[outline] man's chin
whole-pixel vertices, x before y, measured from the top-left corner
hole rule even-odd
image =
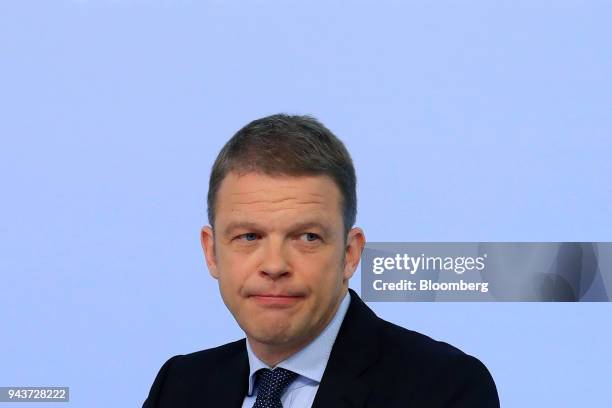
[[[273,346],[289,345],[295,341],[296,335],[289,327],[267,327],[263,326],[254,327],[246,333],[251,340],[264,345]]]

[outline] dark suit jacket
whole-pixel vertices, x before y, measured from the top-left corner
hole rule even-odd
[[[477,359],[450,345],[398,326],[378,318],[363,302],[354,291],[350,290],[351,302],[333,347],[313,404],[313,408],[373,407],[378,408],[439,408],[443,407],[462,408],[491,408],[500,406],[494,381],[485,366]],[[155,379],[143,408],[204,408],[209,407],[240,408],[247,391],[249,370],[245,338],[222,346],[185,355],[174,356],[163,365]]]

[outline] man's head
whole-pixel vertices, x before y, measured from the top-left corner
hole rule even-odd
[[[240,130],[227,142],[218,155],[212,168],[207,199],[209,224],[215,226],[217,196],[220,185],[228,173],[233,172],[240,174],[255,172],[271,176],[297,176],[324,175],[330,177],[340,190],[342,198],[342,211],[345,233],[355,224],[357,207],[355,170],[350,155],[341,141],[322,124],[312,117],[277,114],[252,121]]]
[[[235,134],[222,149],[213,167],[208,194],[208,213],[211,226],[202,229],[202,243],[211,275],[219,280],[220,290],[225,303],[247,335],[256,353],[275,350],[268,362],[293,353],[310,342],[329,323],[348,287],[348,279],[354,274],[365,240],[363,233],[359,228],[352,228],[356,212],[355,171],[346,148],[330,131],[313,118],[302,116],[274,115],[251,122]]]

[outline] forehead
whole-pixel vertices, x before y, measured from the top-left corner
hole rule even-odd
[[[329,176],[271,176],[254,172],[239,174],[231,171],[223,180],[218,191],[216,199],[215,222],[219,225],[232,221],[256,221],[264,223],[274,223],[292,221],[298,222],[311,221],[334,223],[342,216],[341,209],[341,194],[335,182]]]

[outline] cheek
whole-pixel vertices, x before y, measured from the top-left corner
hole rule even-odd
[[[228,253],[219,253],[217,260],[217,269],[219,276],[219,282],[223,289],[227,289],[234,288],[241,285],[241,283],[245,280],[249,270],[249,263],[248,259]]]
[[[235,270],[239,266],[247,263],[250,257],[249,255],[233,249],[231,245],[223,245],[222,247],[218,248],[217,259],[218,264],[221,269],[226,270]]]
[[[341,259],[337,253],[329,253],[325,254],[320,254],[301,257],[299,261],[295,266],[297,270],[303,271],[302,278],[307,281],[313,290],[321,291],[325,292],[333,289],[333,286],[342,280],[343,269]]]

